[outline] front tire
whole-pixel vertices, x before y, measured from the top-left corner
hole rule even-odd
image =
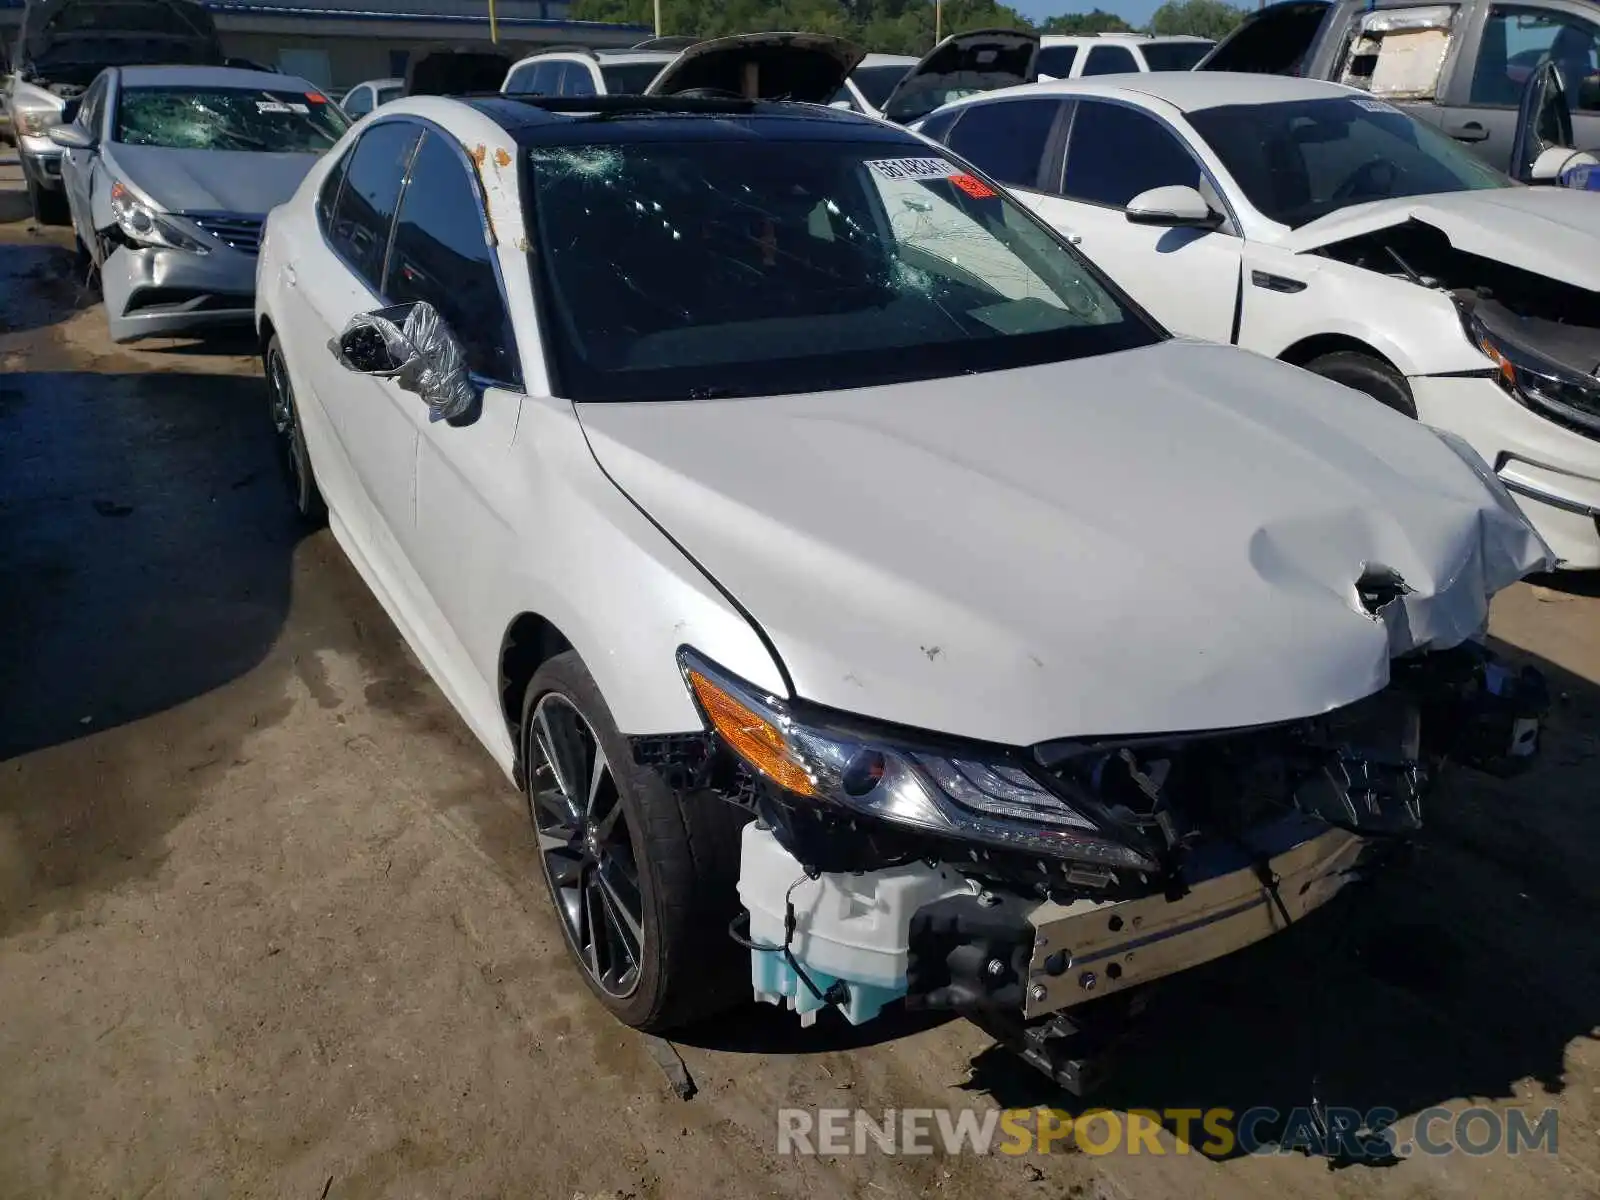
[[[739,833],[746,819],[740,810],[710,793],[675,794],[657,774],[634,764],[628,742],[617,729],[598,688],[575,652],[567,651],[542,664],[525,691],[521,726],[526,798],[538,841],[541,861],[566,944],[592,993],[624,1024],[646,1031],[670,1030],[707,1017],[750,997],[748,967],[726,931],[738,910]]]
[[[316,481],[296,399],[278,337],[275,333],[269,340],[263,358],[269,394],[269,411],[278,442],[280,463],[298,516],[309,527],[318,528],[327,520],[327,509]]]
[[[1386,406],[1413,419],[1417,418],[1415,402],[1406,379],[1389,364],[1371,355],[1355,351],[1340,351],[1320,356],[1304,365],[1307,370],[1371,396]]]

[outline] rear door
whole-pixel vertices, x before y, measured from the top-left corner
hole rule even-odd
[[[1534,70],[1545,62],[1553,62],[1563,75],[1578,147],[1600,146],[1600,7],[1574,0],[1523,0],[1480,6],[1466,30],[1453,72],[1447,81],[1441,107],[1443,129],[1498,169],[1509,172],[1521,94]]]

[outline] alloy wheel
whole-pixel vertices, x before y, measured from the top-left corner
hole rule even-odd
[[[538,700],[530,721],[528,755],[530,803],[544,869],[567,937],[587,975],[608,996],[624,999],[638,988],[646,940],[639,867],[619,781],[589,721],[567,696],[551,691]]]
[[[281,351],[274,345],[268,355],[268,376],[272,422],[279,439],[284,465],[290,477],[297,505],[301,505],[302,498],[306,492],[304,444],[299,430],[292,388]]]

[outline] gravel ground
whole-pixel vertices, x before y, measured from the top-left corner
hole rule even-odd
[[[1208,1158],[1161,1139],[1165,1154],[779,1157],[776,1112],[782,1105],[883,1108],[1063,1105],[1066,1099],[964,1022],[885,1021],[856,1031],[826,1022],[807,1032],[774,1010],[750,1008],[678,1042],[699,1093],[680,1101],[640,1036],[609,1021],[567,964],[517,796],[436,691],[327,534],[297,535],[276,473],[263,385],[246,340],[109,345],[102,315],[77,285],[62,235],[0,226],[0,901],[0,1196],[443,1197],[959,1196],[1143,1200],[1166,1196],[1473,1198],[1600,1195],[1600,1054],[1596,1047],[1600,886],[1600,587],[1581,579],[1520,586],[1500,599],[1492,631],[1550,672],[1561,695],[1541,766],[1513,784],[1462,777],[1432,805],[1428,840],[1416,860],[1282,937],[1175,981],[1159,993],[1104,1102],[1113,1109],[1307,1104],[1314,1072],[1329,1103],[1400,1112],[1513,1103],[1558,1111],[1559,1153],[1422,1158],[1336,1170],[1300,1154]]]

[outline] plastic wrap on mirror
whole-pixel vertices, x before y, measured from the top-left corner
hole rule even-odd
[[[403,336],[415,350],[412,378],[401,378],[401,385],[418,393],[429,409],[430,421],[455,419],[467,415],[478,397],[470,378],[462,347],[435,308],[424,301],[412,305],[403,327]]]
[[[459,419],[471,410],[477,397],[460,345],[432,304],[419,301],[352,317],[333,348],[342,366],[357,372],[394,379],[399,386],[420,396],[428,408],[430,421]]]

